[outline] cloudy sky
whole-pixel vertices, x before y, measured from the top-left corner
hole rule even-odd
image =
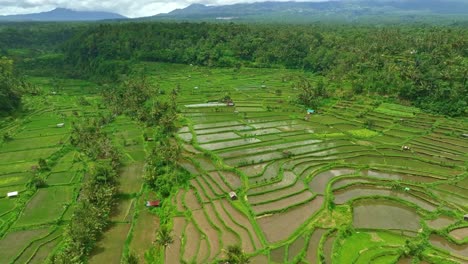
[[[235,3],[256,2],[260,2],[253,0],[0,0],[0,15],[33,13],[52,10],[57,7],[68,8],[76,10],[91,10],[116,12],[129,17],[137,17],[154,15],[160,13],[166,13],[178,8],[183,8],[194,3],[200,3],[210,5],[231,4]],[[326,1],[324,0],[307,0],[310,1]],[[272,0],[275,1],[286,1],[284,0]]]

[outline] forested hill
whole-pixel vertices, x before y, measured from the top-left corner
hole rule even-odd
[[[468,46],[468,27],[397,26],[392,27],[352,26],[324,26],[320,25],[296,26],[276,25],[272,26],[224,24],[164,23],[131,23],[129,24],[111,24],[94,27],[77,35],[66,45],[65,52],[66,60],[84,73],[116,76],[123,63],[130,60],[154,61],[228,67],[281,67],[303,69],[326,77],[330,85],[336,87],[348,87],[356,94],[375,94],[407,100],[424,109],[434,112],[456,116],[467,114],[468,90],[468,56],[466,47]]]
[[[199,20],[208,21],[212,20],[245,21],[256,21],[304,23],[316,21],[334,21],[389,22],[413,21],[435,23],[445,20],[468,20],[468,2],[461,0],[340,0],[342,1],[333,0],[322,2],[261,2],[229,5],[209,6],[198,4],[194,4],[182,9],[178,9],[166,14],[162,14],[149,18],[159,20]]]
[[[78,11],[62,8],[57,8],[50,11],[38,13],[28,14],[14,15],[0,16],[0,21],[96,21],[100,20],[121,19],[125,19],[127,18],[119,14],[109,12],[87,11]]]

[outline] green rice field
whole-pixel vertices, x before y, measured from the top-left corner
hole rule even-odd
[[[301,73],[295,70],[242,68],[238,69],[215,68],[159,63],[144,63],[134,66],[143,69],[150,82],[167,91],[179,85],[177,101],[180,125],[175,141],[183,150],[178,165],[191,173],[190,185],[167,197],[162,208],[145,208],[145,201],[162,197],[145,185],[143,178],[146,158],[153,143],[144,140],[143,133],[149,129],[122,114],[104,128],[122,153],[123,165],[119,174],[119,195],[110,217],[111,225],[103,234],[89,258],[89,263],[119,263],[131,251],[141,263],[217,263],[225,257],[225,248],[238,244],[254,263],[468,263],[468,221],[463,218],[468,212],[468,139],[460,135],[468,132],[468,118],[449,118],[425,113],[418,109],[389,102],[376,104],[372,98],[357,97],[353,99],[328,100],[313,114],[307,115],[306,108],[294,103],[299,91],[293,84]],[[79,80],[66,79],[63,91],[55,95],[50,94],[49,79],[32,76],[30,81],[47,91],[44,95],[26,98],[28,113],[7,122],[0,122],[0,134],[8,132],[13,138],[0,144],[0,263],[46,263],[53,252],[63,244],[62,235],[73,213],[90,161],[69,143],[70,124],[80,116],[94,116],[107,111],[99,106],[102,99],[95,84]],[[173,242],[161,251],[156,250],[155,239],[163,209],[170,210],[168,221],[172,231]],[[44,176],[47,184],[34,191],[27,185],[36,172],[39,159],[45,159],[51,166]],[[228,95],[236,105],[230,106],[218,101]],[[85,96],[91,104],[85,106],[79,105],[80,96]],[[7,198],[6,193],[19,191],[16,198]],[[229,192],[235,192],[237,199],[231,199]],[[63,128],[56,127],[60,123],[66,124]]]

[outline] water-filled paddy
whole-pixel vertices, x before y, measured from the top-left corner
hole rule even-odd
[[[323,196],[317,196],[315,199],[302,205],[297,206],[290,209],[284,212],[258,218],[257,221],[261,228],[267,239],[270,243],[277,242],[285,239],[289,237],[293,232],[316,212],[322,206],[323,200]]]
[[[417,231],[420,227],[420,217],[413,208],[407,206],[397,202],[381,200],[368,200],[359,201],[353,204],[353,225],[355,228],[378,229],[401,230]]]
[[[298,181],[293,185],[289,187],[278,189],[271,189],[266,192],[258,193],[250,192],[251,194],[248,198],[250,203],[253,204],[258,204],[263,203],[269,201],[281,199],[283,197],[303,191],[305,188],[304,184],[300,181]],[[260,188],[256,188],[256,191],[262,190]],[[266,187],[264,187],[263,191],[267,191]],[[267,185],[267,187],[273,186],[271,185]]]
[[[365,170],[361,173],[364,175],[373,177],[381,179],[396,180],[412,182],[416,182],[427,183],[433,182],[438,180],[440,180],[435,178],[421,175],[405,174],[390,172],[384,172],[373,170]]]
[[[293,261],[293,260],[296,256],[300,254],[300,253],[304,248],[306,244],[306,240],[304,236],[299,236],[295,241],[288,246],[288,261]]]
[[[261,140],[254,138],[246,138],[244,139],[238,139],[214,143],[200,144],[200,147],[204,148],[208,150],[212,150],[225,149],[225,148],[243,146],[256,143],[261,142]]]
[[[442,229],[454,223],[455,223],[455,219],[445,216],[441,216],[435,219],[426,221],[429,227],[433,228],[434,229]]]
[[[429,238],[430,243],[435,247],[443,249],[452,253],[452,254],[468,258],[468,244],[458,245],[447,240],[439,235],[431,234]]]
[[[286,251],[286,247],[284,246],[279,248],[273,249],[270,252],[270,260],[274,262],[275,263],[284,263],[286,254],[285,249]]]
[[[451,231],[450,231],[449,235],[456,239],[460,241],[462,241],[468,238],[468,227],[463,227],[465,228],[458,228]]]
[[[353,185],[340,190],[334,191],[335,202],[338,204],[342,204],[359,197],[374,196],[384,196],[401,199],[417,205],[417,206],[429,211],[434,211],[438,208],[436,205],[424,200],[417,197],[417,193],[413,194],[411,190],[407,192],[405,191],[399,191],[393,190],[386,188],[378,187],[371,185]]]
[[[247,83],[240,82],[239,75],[225,79],[221,88],[209,82],[188,96],[182,96],[181,101],[184,105],[219,100],[219,93],[227,93],[237,104],[232,108],[184,108],[184,115],[191,120],[200,147],[211,152],[206,157],[218,156],[215,167],[193,158],[202,155],[188,151],[188,163],[195,160],[195,168],[182,164],[200,178],[192,182],[197,196],[188,199],[201,199],[205,211],[222,232],[221,240],[237,241],[246,252],[253,252],[253,259],[264,263],[268,254],[269,262],[306,261],[317,264],[321,253],[326,263],[334,262],[337,254],[348,260],[348,252],[341,251],[345,242],[338,231],[323,241],[322,253],[318,250],[321,237],[334,229],[317,229],[317,225],[321,227],[354,226],[353,237],[364,229],[369,230],[369,244],[357,250],[363,256],[352,259],[358,263],[388,263],[398,261],[404,240],[416,236],[426,223],[431,229],[442,230],[453,223],[441,216],[437,209],[452,210],[466,206],[463,174],[466,159],[457,146],[466,147],[466,142],[449,134],[454,131],[463,132],[464,125],[457,122],[452,123],[436,116],[424,114],[415,108],[388,103],[376,105],[366,101],[339,101],[323,107],[319,112],[305,119],[305,109],[287,104],[285,100],[269,89],[260,88],[263,80],[249,71],[242,79]],[[281,87],[283,94],[289,98],[298,92],[274,76],[270,76],[267,87]],[[230,202],[226,200],[229,190],[237,191],[240,201]],[[392,235],[380,234],[378,230],[392,230]],[[199,73],[204,77],[212,79],[213,73]],[[412,150],[402,151],[403,145],[409,145]],[[261,243],[255,242],[256,237],[266,239]],[[189,133],[188,127],[178,133]],[[451,184],[445,184],[448,179],[454,180]],[[333,182],[330,192],[326,189]],[[222,71],[223,76],[232,74]],[[232,231],[237,235],[230,238]],[[185,196],[184,203],[190,203]],[[197,255],[197,262],[203,259]],[[228,176],[222,171],[230,171]],[[261,215],[270,212],[274,214]]]
[[[314,196],[312,193],[308,191],[304,191],[299,193],[291,194],[287,197],[277,199],[279,200],[268,202],[264,202],[261,204],[254,204],[253,203],[252,208],[255,213],[255,214],[260,215],[269,212],[277,211],[285,209],[293,205],[295,205],[301,203],[310,199]]]
[[[318,253],[319,245],[320,241],[322,237],[326,232],[328,230],[324,229],[315,229],[309,239],[309,243],[307,249],[306,259],[311,263],[315,263],[318,261],[319,251]]]
[[[330,181],[330,180],[334,178],[342,175],[351,174],[355,172],[355,170],[344,168],[342,169],[335,169],[323,172],[320,173],[314,176],[309,184],[309,186],[313,192],[321,194],[324,194],[327,185]]]

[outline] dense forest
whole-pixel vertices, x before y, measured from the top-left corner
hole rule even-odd
[[[61,70],[67,69],[69,75],[97,76],[108,81],[117,80],[121,73],[127,73],[133,61],[153,61],[192,64],[221,67],[278,67],[299,69],[327,77],[327,84],[337,89],[350,91],[354,94],[385,96],[408,102],[428,111],[453,116],[466,115],[468,98],[467,81],[468,76],[467,43],[468,31],[466,27],[444,27],[417,25],[400,26],[340,25],[263,25],[188,23],[116,23],[96,25],[42,26],[37,29],[30,25],[15,31],[11,29],[2,29],[9,34],[0,37],[0,42],[5,47],[21,48],[26,43],[45,46],[52,51],[61,51],[52,55],[43,54],[27,61],[26,66],[44,69],[48,66]],[[44,37],[48,38],[46,42],[41,41]]]
[[[407,27],[335,26],[269,26],[225,24],[195,24],[183,23],[177,24],[149,23],[143,24],[103,25],[92,28],[76,36],[65,46],[66,60],[75,64],[85,71],[94,70],[101,74],[115,71],[116,65],[109,62],[135,59],[140,60],[198,64],[208,66],[233,67],[281,67],[302,69],[326,76],[330,81],[338,86],[350,86],[354,92],[360,94],[367,93],[398,97],[413,102],[418,106],[431,111],[451,115],[466,115],[468,64],[467,58],[468,32],[466,28]]]
[[[20,106],[21,100],[20,89],[22,85],[18,78],[14,76],[13,67],[13,61],[9,59],[0,57],[0,116],[6,114],[10,113],[16,110]]]

